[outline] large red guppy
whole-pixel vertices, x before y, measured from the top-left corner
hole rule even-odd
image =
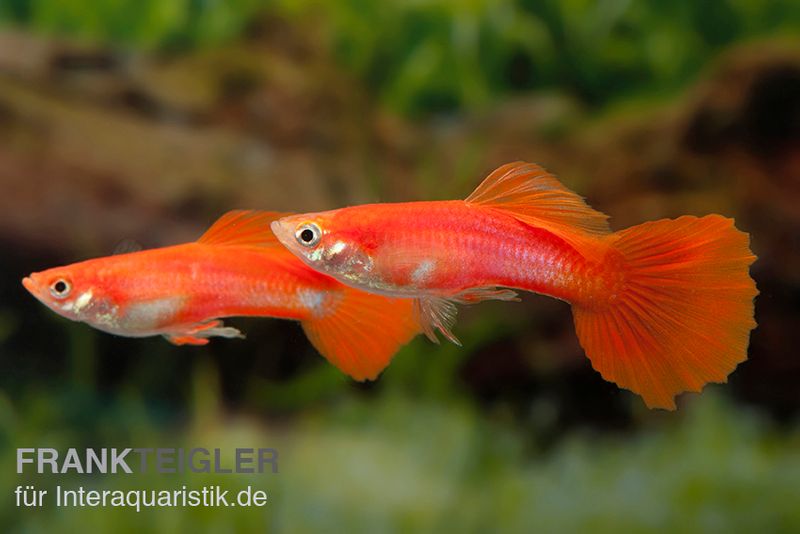
[[[606,222],[607,216],[593,209],[539,166],[518,161],[496,169],[466,200],[361,205],[325,212],[287,216],[272,224],[273,231],[287,248],[315,269],[353,287],[378,294],[412,300],[426,334],[435,339],[435,329],[456,343],[452,330],[456,303],[472,303],[487,299],[513,300],[517,288],[563,299],[572,305],[577,335],[594,367],[603,377],[641,395],[648,406],[675,409],[674,396],[684,391],[699,391],[707,382],[722,382],[746,356],[750,330],[754,327],[753,301],[757,291],[748,269],[755,258],[749,248],[749,236],[734,227],[733,220],[717,215],[654,221],[613,233]]]

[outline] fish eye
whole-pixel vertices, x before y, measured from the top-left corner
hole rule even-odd
[[[319,242],[321,235],[320,227],[313,223],[305,223],[298,227],[295,233],[296,240],[302,245],[308,247],[313,247]]]
[[[70,294],[72,287],[71,283],[68,280],[61,278],[54,280],[50,285],[50,291],[52,296],[56,298],[61,299],[66,298]]]

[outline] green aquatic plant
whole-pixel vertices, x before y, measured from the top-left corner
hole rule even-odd
[[[465,2],[446,0],[372,2],[363,0],[323,3],[308,0],[230,0],[226,1],[154,0],[99,2],[88,0],[7,0],[0,4],[0,23],[20,25],[48,33],[68,34],[102,42],[159,50],[187,49],[211,46],[236,39],[265,16],[286,20],[301,36],[313,30],[313,42],[325,45],[343,68],[358,77],[391,109],[411,114],[445,110],[481,108],[501,97],[517,91],[559,87],[595,107],[633,95],[672,92],[688,81],[723,48],[738,41],[777,34],[796,34],[800,26],[800,4],[794,1],[723,0],[718,2],[605,0],[597,3],[586,0],[472,0]]]
[[[110,1],[72,0],[57,1],[51,0],[6,0],[0,4],[0,19],[46,33],[71,35],[88,40],[147,48],[186,48],[211,45],[230,40],[240,34],[264,4],[259,0],[196,1],[192,0],[130,0]]]

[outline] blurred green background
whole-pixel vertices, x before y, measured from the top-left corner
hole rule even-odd
[[[150,529],[187,531],[508,532],[800,531],[800,146],[800,2],[787,1],[448,0],[314,2],[308,0],[1,0],[0,5],[0,267],[0,524],[4,531],[49,532],[55,527],[135,533]],[[312,211],[352,203],[465,197],[491,169],[516,158],[541,163],[610,217],[615,230],[660,217],[717,212],[736,217],[738,226],[752,235],[758,296],[749,359],[723,384],[680,397],[677,413],[648,411],[637,397],[599,378],[578,346],[567,304],[529,294],[521,303],[489,303],[463,309],[456,329],[464,348],[416,340],[401,351],[377,383],[357,384],[342,376],[313,351],[296,324],[274,319],[231,321],[249,335],[246,340],[217,340],[202,348],[173,347],[161,339],[121,339],[61,319],[26,294],[18,281],[32,271],[109,253],[123,239],[135,239],[149,248],[193,240],[219,215],[232,207]],[[104,447],[276,447],[281,457],[278,475],[174,475],[22,477],[15,473],[16,447]],[[16,509],[12,489],[21,484],[157,489],[219,482],[233,490],[250,483],[270,493],[265,509],[163,509],[142,511],[62,508]]]

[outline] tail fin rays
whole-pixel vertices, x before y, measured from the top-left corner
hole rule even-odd
[[[573,306],[577,336],[593,365],[605,378],[641,395],[649,407],[675,409],[674,396],[684,391],[698,391],[708,382],[724,382],[739,363],[746,359],[749,333],[756,323],[753,318],[753,300],[758,292],[747,268],[756,259],[749,250],[748,235],[735,229],[732,220],[716,215],[701,218],[685,216],[675,220],[664,220],[641,224],[608,237],[613,249],[621,255],[624,274],[624,288],[615,301],[599,307]]]

